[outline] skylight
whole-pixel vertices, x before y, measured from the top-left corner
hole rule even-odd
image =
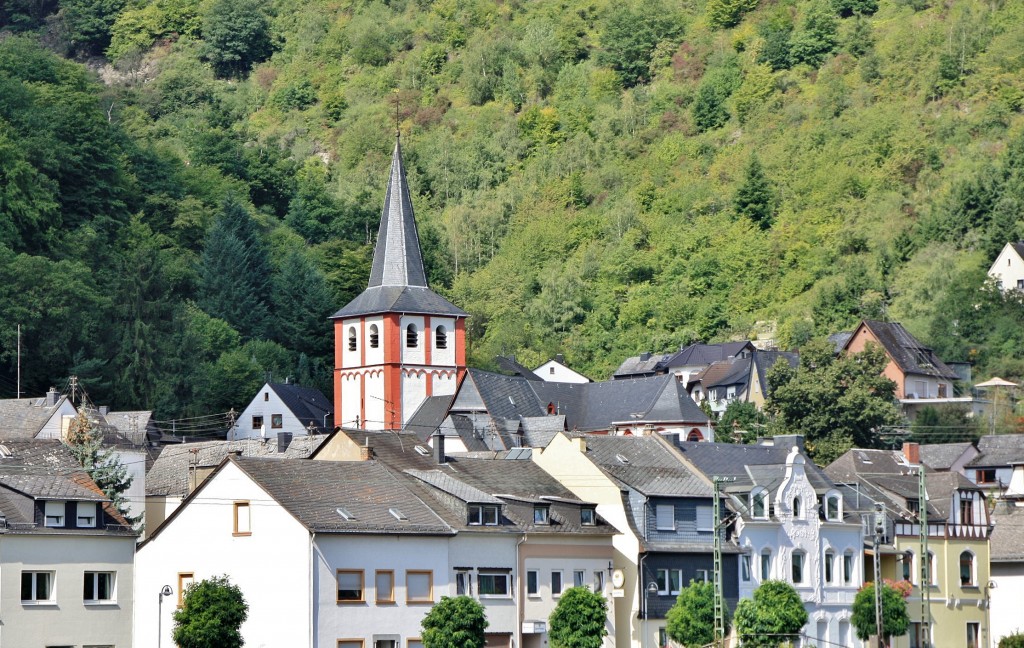
[[[623,465],[628,465],[629,463],[629,459],[623,455],[621,454],[616,454],[615,457],[618,462]]]
[[[390,508],[389,511],[392,516],[401,521],[408,521],[408,518],[399,509],[395,508]]]
[[[430,451],[425,447],[421,445],[415,445],[414,450],[419,454],[425,456],[429,455]]]
[[[341,517],[347,521],[351,521],[356,519],[353,514],[343,507],[337,507],[336,511]]]

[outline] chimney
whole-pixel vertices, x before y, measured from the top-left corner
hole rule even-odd
[[[47,393],[45,402],[47,407],[51,407],[56,405],[59,397],[59,395],[55,388],[51,387]]]
[[[904,442],[902,449],[903,453],[908,463],[912,465],[919,465],[920,461],[919,444],[915,442]]]
[[[773,447],[790,448],[796,447],[801,454],[806,454],[805,440],[803,435],[777,435],[773,437]]]
[[[440,465],[445,464],[446,460],[444,436],[442,432],[439,430],[433,435],[434,442],[433,449],[435,462]]]
[[[293,438],[293,434],[289,432],[279,432],[277,435],[277,451],[280,455],[285,453]]]
[[[555,361],[561,364],[565,364],[564,355],[560,353],[555,355]]]
[[[374,458],[373,448],[369,444],[369,439],[367,436],[364,441],[364,445],[360,447],[360,461],[368,461]]]
[[[582,437],[578,437],[574,440],[578,449],[582,453],[586,453],[587,447],[586,438]]]
[[[109,406],[105,405],[101,405],[103,406],[99,406],[98,410],[100,415],[105,417],[109,412]]]
[[[652,353],[650,352],[645,352],[640,355],[640,360],[643,362],[649,361],[651,359]]]

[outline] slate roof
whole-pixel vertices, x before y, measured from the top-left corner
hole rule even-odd
[[[45,424],[62,405],[67,400],[67,396],[60,396],[54,405],[46,405],[47,397],[12,399],[0,399],[0,439],[33,439]]]
[[[713,387],[733,385],[741,385],[745,387],[749,381],[751,365],[752,361],[750,357],[742,357],[729,360],[711,366],[726,369],[723,373],[715,378],[709,380],[709,375],[702,376],[702,383],[706,389]]]
[[[1024,462],[1024,434],[1007,434],[1003,435],[985,435],[979,438],[976,445],[980,454],[965,465],[969,467],[985,467],[1008,466],[1013,463]]]
[[[467,503],[500,504],[501,500],[461,481],[440,469],[430,470],[431,471],[417,470],[406,470],[405,473],[418,479]]]
[[[942,471],[949,470],[956,461],[966,452],[973,447],[973,443],[969,442],[960,442],[958,443],[928,444],[923,444],[919,446],[919,450],[921,461],[927,465],[930,469]]]
[[[919,489],[916,469],[909,465],[901,451],[860,449],[855,448],[846,452],[825,469],[826,475],[838,484],[859,484],[868,496],[889,502],[889,508],[905,519],[909,519],[910,515],[907,506],[907,500],[918,500]],[[926,474],[926,487],[930,490],[927,504],[928,514],[931,519],[946,519],[945,514],[940,512],[939,503],[940,495],[931,491],[931,476]],[[945,487],[944,483],[936,481],[935,488]]]
[[[294,437],[283,455],[277,452],[278,445],[276,439],[245,439],[233,441],[216,441],[176,444],[164,446],[146,476],[146,495],[151,496],[185,497],[189,490],[189,467],[211,468],[217,466],[233,451],[241,451],[244,457],[307,458],[325,439],[327,435],[308,435]]]
[[[566,430],[566,420],[564,415],[553,415],[541,417],[524,417],[520,422],[524,444],[529,447],[546,447],[557,433]]]
[[[1010,243],[1013,248],[1022,259],[1024,259],[1024,241],[1019,241],[1017,242],[1012,242]]]
[[[444,315],[464,317],[468,314],[429,289],[423,264],[413,208],[402,157],[400,143],[396,141],[367,289],[335,314],[332,319],[386,312]]]
[[[454,532],[433,510],[411,492],[405,484],[377,461],[347,462],[235,457],[231,456],[228,461],[233,462],[309,530],[320,533],[374,533],[432,535],[449,535]],[[338,511],[340,506],[355,519],[346,520]],[[390,509],[398,510],[406,519],[399,521]]]
[[[937,357],[931,348],[925,346],[915,338],[900,323],[864,320],[862,324],[868,328],[900,369],[906,374],[925,375],[957,381],[957,374]]]
[[[754,347],[749,341],[739,341],[717,344],[706,344],[696,343],[685,347],[670,357],[665,366],[670,369],[686,366],[701,366],[739,356],[745,350],[753,351]]]
[[[424,399],[420,405],[403,427],[406,430],[414,432],[421,441],[425,441],[440,428],[447,415],[454,396],[450,395],[430,396]]]
[[[713,487],[706,478],[689,470],[672,449],[666,447],[661,440],[652,436],[616,436],[586,435],[586,455],[609,476],[619,483],[648,496],[713,497]]]
[[[836,333],[830,334],[827,339],[833,345],[835,354],[838,354],[843,351],[855,332],[853,331],[843,331]]]
[[[108,426],[104,434],[104,443],[121,447],[139,447],[147,445],[148,435],[153,418],[153,411],[123,411],[119,412],[108,412],[102,415]]]
[[[770,490],[777,488],[784,478],[786,461],[790,451],[790,445],[759,445],[695,442],[682,442],[676,444],[683,456],[688,460],[709,479],[716,477],[731,477],[737,479],[725,489],[730,492],[748,492],[755,486],[762,486]],[[805,473],[809,482],[817,493],[824,493],[833,488],[834,484],[822,470],[812,462],[808,461],[804,465]]]
[[[496,361],[500,370],[508,374],[521,376],[529,380],[542,380],[542,378],[532,371],[518,362],[515,357],[496,356]]]
[[[304,427],[308,429],[311,423],[316,429],[325,433],[330,431],[331,422],[326,429],[323,421],[332,419],[333,405],[318,389],[310,388],[288,383],[268,383],[268,387],[274,391],[293,415],[297,417]]]
[[[673,355],[672,353],[652,354],[645,353],[641,355],[628,358],[622,362],[613,374],[613,378],[625,378],[639,376],[646,376],[653,375],[663,370],[665,365]]]
[[[762,394],[766,394],[768,389],[767,378],[767,373],[777,362],[784,361],[788,363],[792,368],[797,368],[799,364],[799,354],[792,352],[786,352],[774,350],[756,350],[752,356],[752,360],[757,369],[757,375],[760,388]]]
[[[991,519],[994,525],[990,540],[990,562],[1024,562],[1024,507],[1017,507],[1012,504],[1006,505],[999,503],[991,513]]]

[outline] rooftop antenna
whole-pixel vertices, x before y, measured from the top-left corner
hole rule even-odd
[[[396,139],[400,139],[400,96],[398,88],[394,89],[395,97],[395,131]]]

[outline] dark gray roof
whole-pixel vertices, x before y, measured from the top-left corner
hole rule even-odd
[[[677,446],[684,457],[688,460],[709,479],[716,477],[732,477],[737,480],[729,484],[727,490],[731,492],[745,492],[756,486],[762,486],[771,490],[779,485],[784,476],[786,461],[791,449],[790,445],[756,445],[700,442],[678,442]],[[824,493],[833,488],[834,484],[823,471],[812,462],[808,461],[803,465],[809,482],[817,493]]]
[[[713,497],[713,488],[709,481],[701,475],[691,472],[679,457],[659,439],[652,436],[618,436],[586,435],[586,456],[607,474],[618,482],[648,496]]]
[[[707,344],[697,343],[689,345],[670,357],[665,366],[670,369],[687,366],[701,366],[739,356],[744,351],[755,351],[751,341],[738,341],[718,344]]]
[[[767,373],[778,361],[786,361],[793,369],[799,366],[799,354],[792,352],[786,352],[774,350],[756,350],[753,354],[752,359],[757,369],[758,380],[762,395],[767,393],[768,388],[767,381]]]
[[[439,469],[429,471],[419,470],[406,470],[405,473],[418,479],[467,503],[501,503],[501,500],[470,485]]]
[[[1010,243],[1013,248],[1022,259],[1024,259],[1024,241],[1019,241],[1017,242],[1012,242]]]
[[[949,470],[955,462],[959,459],[969,450],[974,446],[971,442],[960,442],[958,443],[928,444],[923,444],[919,446],[920,460],[933,470]]]
[[[414,432],[421,441],[425,441],[440,428],[446,417],[454,395],[428,396],[420,405],[403,427],[407,431]]]
[[[43,426],[63,404],[67,400],[67,396],[60,396],[54,405],[47,405],[46,397],[13,399],[0,399],[0,438],[7,439],[32,439],[38,434]]]
[[[990,539],[991,562],[1024,562],[1024,507],[1017,507],[1011,502],[997,504],[992,513],[991,518],[994,526]]]
[[[749,381],[751,365],[752,361],[750,357],[741,357],[726,361],[723,361],[723,365],[729,367],[724,373],[712,379],[710,377],[702,380],[705,389],[713,387],[736,385],[742,387],[736,391],[739,393],[745,389]]]
[[[540,417],[524,417],[520,422],[525,446],[542,448],[547,446],[557,433],[566,430],[566,422],[564,414]]]
[[[521,376],[529,380],[542,380],[542,378],[526,367],[518,362],[515,357],[507,357],[498,355],[495,359],[500,370],[509,374]]]
[[[247,439],[232,441],[212,441],[166,445],[161,451],[146,476],[146,495],[153,496],[184,497],[189,491],[189,467],[214,468],[231,452],[240,451],[243,457],[306,458],[321,444],[327,435],[309,435],[294,437],[283,455],[277,452],[278,446],[276,439]]]
[[[833,346],[836,354],[840,353],[844,349],[854,333],[853,331],[843,331],[836,333],[830,334],[827,339]]]
[[[121,447],[139,447],[147,445],[148,433],[156,428],[153,422],[153,411],[121,411],[119,412],[108,412],[102,415],[109,428],[104,433],[104,443]]]
[[[625,378],[637,376],[649,376],[664,371],[664,367],[673,354],[669,353],[657,354],[646,353],[639,356],[630,357],[623,361],[613,374],[613,378]]]
[[[887,502],[887,508],[905,519],[910,519],[907,500],[919,500],[919,487],[916,469],[907,463],[901,451],[861,449],[854,448],[848,451],[825,468],[825,474],[835,482],[842,484],[859,484],[868,496]],[[939,519],[940,511],[936,506],[939,498],[929,489],[927,509],[931,520]],[[926,475],[926,485],[931,485]],[[944,514],[941,519],[945,520]]]
[[[979,438],[977,445],[979,454],[966,464],[970,467],[985,467],[1008,466],[1013,463],[1024,462],[1024,434],[1006,434],[1002,435],[985,435]]]
[[[228,459],[235,463],[283,507],[309,530],[321,533],[373,533],[435,535],[448,535],[454,532],[436,513],[377,461],[345,462],[235,457]],[[339,506],[353,518],[347,520],[337,511]],[[399,520],[391,511],[398,511],[405,519]]]
[[[398,313],[445,315],[456,317],[464,317],[468,314],[428,288],[418,287],[379,286],[369,288],[332,316],[332,320],[362,315],[391,312]]]
[[[311,423],[315,429],[325,433],[330,431],[332,424],[333,405],[318,389],[299,386],[295,384],[275,383],[268,383],[269,388],[277,394],[287,408],[297,417],[304,427],[308,429]]]
[[[915,338],[900,323],[864,320],[862,324],[868,328],[901,370],[905,373],[925,375],[954,380],[958,378],[955,372],[942,362],[931,348],[925,346]]]

